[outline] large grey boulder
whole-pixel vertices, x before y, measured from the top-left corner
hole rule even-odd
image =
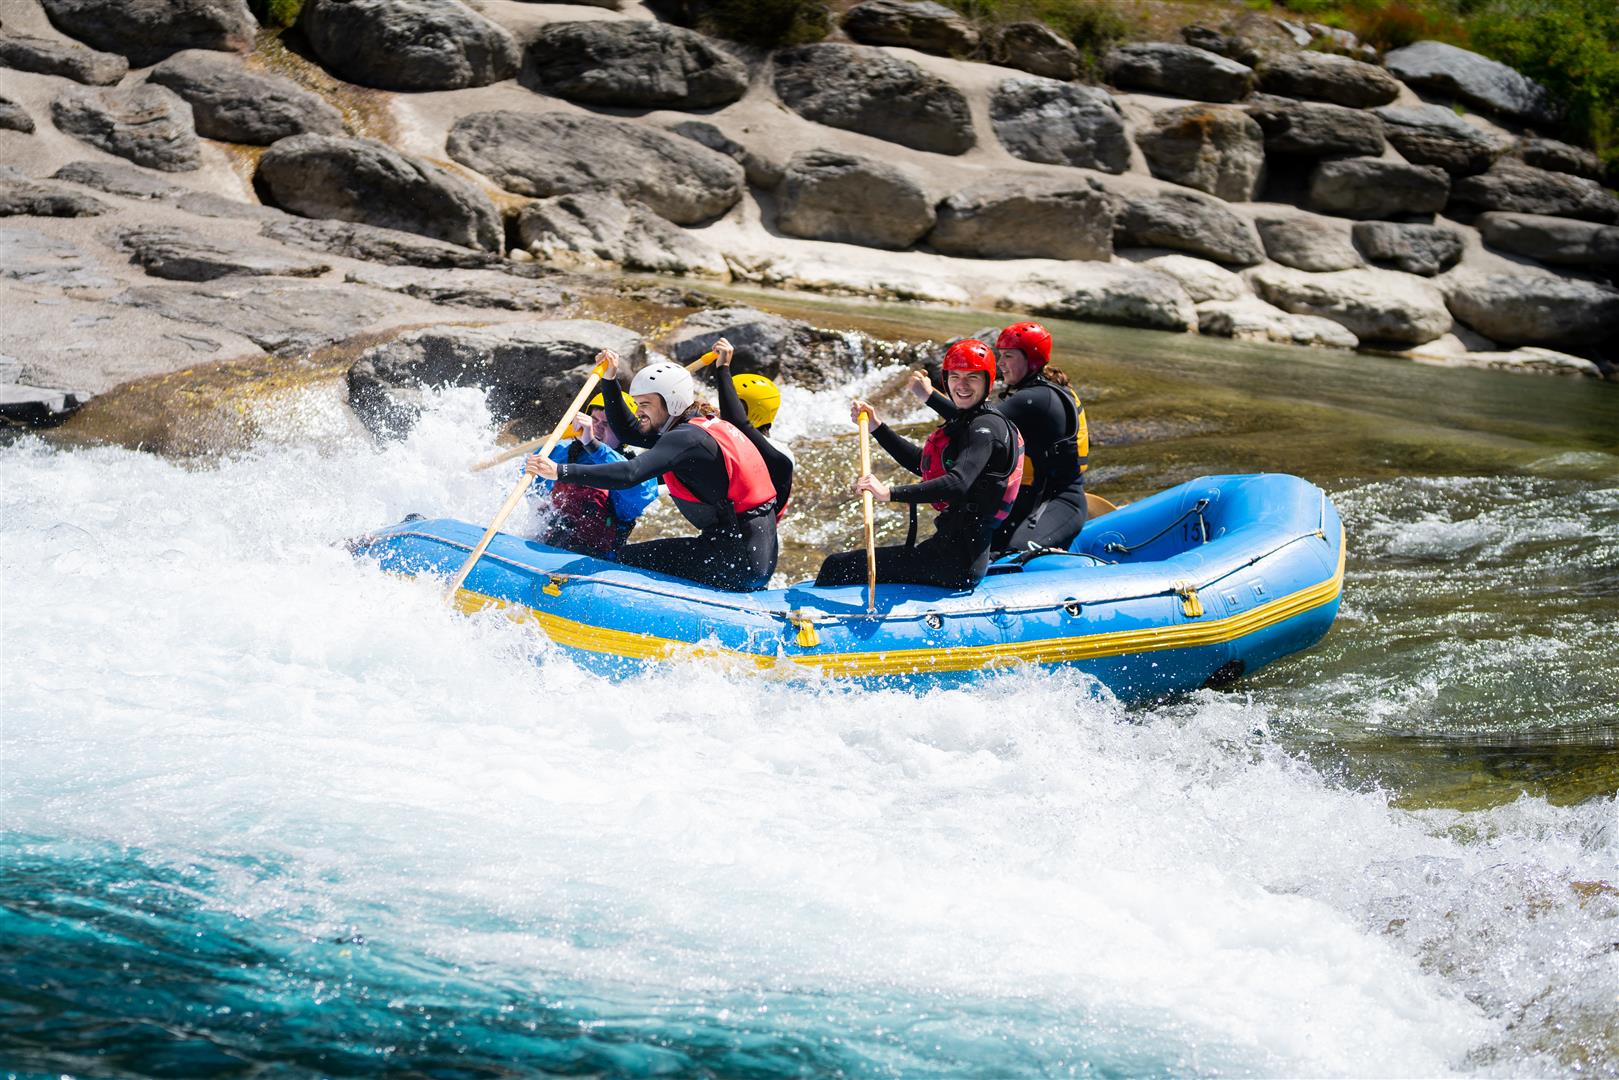
[[[1367,158],[1350,158],[1325,161],[1318,165],[1311,176],[1307,201],[1309,208],[1316,211],[1356,218],[1394,218],[1409,215],[1428,215],[1443,209],[1450,187],[1448,174],[1438,167]]]
[[[1262,59],[1263,53],[1251,39],[1239,33],[1228,33],[1205,25],[1191,24],[1181,28],[1182,39],[1188,45],[1221,55],[1251,67],[1255,65]]]
[[[244,0],[41,0],[49,20],[60,31],[101,51],[123,54],[134,67],[145,67],[156,63],[177,51],[194,48],[244,52],[252,48],[257,25]]]
[[[32,118],[24,108],[10,99],[0,96],[0,130],[9,130],[29,134],[35,130],[35,124]]]
[[[1399,82],[1381,68],[1346,56],[1303,50],[1277,54],[1262,63],[1257,70],[1258,85],[1267,93],[1291,97],[1317,99],[1352,108],[1367,108],[1391,103],[1400,93]]]
[[[1413,88],[1445,95],[1482,109],[1540,126],[1555,125],[1559,120],[1563,109],[1548,89],[1506,65],[1454,46],[1434,41],[1423,41],[1388,52],[1384,59],[1388,70]]]
[[[1159,42],[1126,44],[1109,51],[1103,63],[1109,81],[1117,87],[1152,91],[1208,102],[1232,102],[1246,97],[1253,87],[1253,70],[1244,64],[1190,45]]]
[[[1454,175],[1469,175],[1484,171],[1505,150],[1505,143],[1495,136],[1466,122],[1452,110],[1432,105],[1414,106],[1386,106],[1375,110],[1383,122],[1389,140],[1406,160],[1414,164],[1439,166]]]
[[[330,270],[330,265],[283,254],[265,245],[245,244],[218,236],[206,236],[194,230],[171,226],[135,226],[119,230],[114,241],[116,247],[130,255],[132,263],[140,266],[153,277],[185,281],[209,281],[230,275],[318,277]]]
[[[1611,339],[1619,320],[1619,290],[1604,284],[1559,277],[1547,273],[1483,274],[1459,269],[1438,280],[1457,319],[1494,341],[1509,344],[1565,346],[1592,345]]]
[[[687,139],[642,125],[599,117],[573,114],[496,111],[470,114],[455,122],[446,144],[450,158],[487,176],[505,190],[534,197],[590,192],[614,192],[627,201],[638,201],[675,224],[694,225],[723,214],[742,198],[745,172],[737,162]]]
[[[1129,167],[1130,149],[1121,112],[1111,96],[1099,88],[1032,76],[1007,79],[996,87],[990,101],[990,118],[997,137],[1009,154],[1027,161],[1095,169],[1120,174]]]
[[[172,283],[137,286],[111,297],[110,303],[156,314],[180,322],[221,328],[249,339],[265,351],[280,355],[304,353],[353,336],[396,313],[398,305],[373,291],[348,287],[340,283],[266,282],[263,278],[231,276],[200,284]]]
[[[1231,211],[1224,202],[1211,196],[1191,191],[1163,191],[1127,197],[1117,219],[1114,241],[1116,247],[1159,247],[1200,255],[1223,263],[1245,266],[1264,260],[1263,249],[1252,224]]]
[[[518,71],[520,56],[516,40],[503,28],[455,0],[306,0],[297,25],[323,66],[347,81],[386,90],[407,91],[451,90],[484,85],[510,78]]]
[[[906,47],[942,55],[963,56],[973,51],[979,44],[979,35],[976,29],[956,11],[932,0],[864,0],[847,11],[842,20],[842,28],[854,40],[869,45]]]
[[[1521,140],[1515,150],[1515,155],[1528,165],[1549,171],[1562,172],[1593,180],[1601,180],[1603,168],[1601,159],[1592,151],[1549,138],[1529,137]]]
[[[368,427],[380,434],[398,434],[409,429],[418,415],[424,389],[449,386],[484,387],[492,414],[501,420],[560,408],[585,377],[600,350],[611,349],[635,367],[646,359],[645,345],[639,335],[618,325],[592,320],[549,320],[484,327],[438,326],[409,332],[363,352],[348,373],[349,402]]]
[[[1546,171],[1509,159],[1502,159],[1484,173],[1458,180],[1453,189],[1452,205],[1464,213],[1471,211],[1503,211],[1569,217],[1605,223],[1619,222],[1619,199],[1593,181],[1564,173]]]
[[[169,88],[191,104],[197,134],[222,141],[266,146],[282,138],[305,133],[340,135],[347,133],[341,114],[323,99],[283,77],[246,71],[240,64],[208,51],[190,50],[173,55],[153,69],[147,80]]]
[[[1005,292],[1005,302],[1034,314],[1183,333],[1197,330],[1196,306],[1174,278],[1134,264],[1076,263],[1065,267],[1062,273],[1025,278]]]
[[[747,89],[748,73],[744,64],[695,31],[652,21],[592,21],[547,24],[530,40],[525,51],[524,80],[542,91],[587,104],[625,107],[702,109],[724,105],[739,99]]]
[[[1349,156],[1380,156],[1385,148],[1384,126],[1378,116],[1366,111],[1323,102],[1300,101],[1267,95],[1258,97],[1245,108],[1264,133],[1266,152],[1274,154],[1316,157]]]
[[[282,243],[349,258],[388,265],[444,269],[471,269],[509,266],[501,255],[394,229],[347,221],[282,217],[261,226],[261,234]]]
[[[65,184],[49,181],[35,181],[18,171],[6,166],[0,166],[0,217],[19,216],[54,217],[81,217],[96,216],[111,211],[110,206]]]
[[[1354,349],[1360,343],[1355,335],[1339,323],[1319,316],[1289,313],[1251,295],[1240,299],[1207,301],[1197,304],[1198,329],[1201,334],[1239,340],[1333,348]]]
[[[269,202],[293,213],[312,218],[330,218],[401,230],[468,247],[494,251],[503,250],[503,227],[499,213],[488,197],[472,184],[442,168],[406,156],[378,141],[310,134],[280,140],[260,158],[255,181]]]
[[[778,228],[787,235],[889,249],[905,249],[930,231],[936,219],[932,203],[917,180],[893,166],[868,158],[821,149],[798,153],[789,162],[777,194]]]
[[[823,43],[784,49],[774,55],[773,88],[784,104],[805,118],[837,128],[859,132],[921,150],[946,154],[962,154],[977,142],[966,97],[953,86],[912,63],[871,47]]]
[[[1262,184],[1265,162],[1265,136],[1259,124],[1240,109],[1192,105],[1158,111],[1136,131],[1136,138],[1153,176],[1213,194],[1228,201],[1245,202],[1254,198]]]
[[[1255,224],[1268,255],[1274,261],[1293,268],[1313,272],[1327,272],[1355,268],[1364,264],[1352,242],[1349,222],[1302,213],[1290,214],[1261,214],[1255,217]]]
[[[1448,226],[1377,221],[1363,221],[1354,223],[1352,233],[1355,244],[1365,257],[1375,265],[1421,276],[1431,277],[1447,270],[1459,262],[1465,250],[1465,242],[1461,233]]]
[[[705,121],[681,120],[669,126],[670,131],[733,159],[743,166],[745,177],[749,184],[764,190],[773,190],[782,180],[784,164],[749,149],[726,135],[716,126]]]
[[[565,195],[536,201],[524,207],[518,220],[519,243],[536,257],[553,263],[578,264],[609,263],[629,270],[725,276],[728,270],[724,259],[716,249],[637,203],[626,203],[615,194],[603,193]]]
[[[188,171],[200,167],[200,151],[189,104],[169,90],[149,83],[125,88],[69,88],[51,103],[52,118],[57,128],[99,149],[154,169],[165,171]]]
[[[1251,297],[1250,289],[1239,275],[1207,260],[1186,255],[1171,254],[1155,256],[1140,264],[1147,268],[1174,278],[1197,305],[1210,301],[1228,301]]]
[[[991,179],[953,194],[937,205],[937,219],[927,243],[940,253],[977,258],[1043,258],[1105,261],[1111,257],[1115,201],[1097,185],[1082,181]]]
[[[1619,227],[1557,217],[1506,212],[1489,212],[1479,216],[1475,223],[1486,243],[1498,249],[1552,264],[1601,269],[1619,267]]]
[[[983,46],[986,57],[991,63],[1024,71],[1034,75],[1066,81],[1078,78],[1081,72],[1081,59],[1077,46],[1044,24],[1036,21],[1018,21],[991,28],[985,33]]]
[[[115,53],[101,52],[78,46],[26,35],[0,34],[0,66],[17,70],[64,77],[87,85],[112,85],[117,83],[129,69],[128,59]]]
[[[1440,290],[1426,279],[1392,271],[1362,268],[1326,273],[1310,273],[1279,266],[1263,266],[1247,272],[1251,284],[1262,298],[1285,311],[1331,319],[1351,331],[1362,343],[1415,345],[1436,339],[1449,330],[1453,321]]]

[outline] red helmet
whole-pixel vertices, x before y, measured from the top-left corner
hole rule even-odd
[[[996,360],[994,351],[981,341],[974,339],[964,339],[949,346],[945,354],[942,365],[943,371],[981,371],[987,374],[988,381],[986,385],[993,384],[996,377]]]
[[[1041,325],[1032,321],[1010,325],[1002,331],[997,341],[996,348],[1016,348],[1023,351],[1029,362],[1031,371],[1040,371],[1050,361],[1052,340],[1050,333]]]

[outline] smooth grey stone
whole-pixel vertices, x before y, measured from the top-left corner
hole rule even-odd
[[[1365,108],[1387,104],[1398,96],[1400,89],[1398,81],[1381,68],[1346,56],[1302,50],[1271,56],[1257,68],[1259,87],[1266,92],[1289,97],[1317,99],[1352,108]]]
[[[147,67],[180,50],[194,48],[244,52],[253,48],[257,25],[244,0],[40,0],[49,19],[58,30],[101,51],[122,54],[133,67]]]
[[[1024,179],[990,179],[954,194],[937,205],[937,221],[927,238],[928,245],[941,253],[976,258],[1034,258],[1108,260],[1113,253],[1114,200],[1097,185],[1085,182],[1035,181]]]
[[[1253,88],[1253,70],[1246,65],[1209,51],[1188,45],[1150,41],[1116,47],[1106,55],[1104,66],[1109,81],[1117,87],[1152,91],[1208,102],[1232,102],[1246,97]]]
[[[51,103],[52,117],[57,128],[97,148],[148,167],[164,171],[190,171],[201,166],[200,150],[189,104],[166,88],[148,84],[140,84],[127,88],[92,89],[76,87],[66,90]]]
[[[486,85],[514,77],[519,67],[520,53],[516,40],[502,27],[455,0],[305,0],[297,26],[324,67],[348,81],[384,90],[409,91],[453,90]]]
[[[1372,158],[1348,158],[1321,162],[1311,176],[1307,204],[1311,210],[1356,218],[1395,218],[1403,216],[1432,214],[1444,208],[1449,190],[1449,176],[1440,168]]]
[[[1428,277],[1444,272],[1460,261],[1465,250],[1465,242],[1461,233],[1448,226],[1377,221],[1359,221],[1352,226],[1352,234],[1355,244],[1368,260],[1379,266]]]
[[[1088,168],[1118,174],[1129,167],[1130,147],[1121,112],[1111,96],[1100,88],[1061,82],[1051,79],[1029,76],[1007,79],[998,85],[991,96],[990,115],[995,134],[1009,154],[1026,161]]]
[[[550,94],[583,103],[622,107],[699,109],[717,107],[741,99],[749,84],[746,65],[695,31],[653,22],[585,21],[546,24],[529,42],[525,51],[524,80]]]
[[[148,81],[168,87],[191,104],[197,133],[207,138],[250,145],[269,145],[283,138],[306,133],[345,135],[347,130],[341,114],[323,99],[283,77],[246,71],[238,62],[216,53],[191,50],[174,55],[157,66],[148,76]]]
[[[1555,125],[1562,117],[1562,106],[1545,87],[1506,65],[1461,48],[1435,41],[1423,41],[1387,52],[1384,62],[1390,72],[1414,88],[1446,95],[1485,110],[1541,126]]]
[[[954,56],[966,56],[979,45],[979,33],[967,20],[954,10],[932,0],[865,0],[848,9],[842,20],[842,28],[853,40],[871,45],[908,47],[919,51]]]
[[[114,85],[129,71],[129,63],[123,56],[27,35],[0,34],[0,66],[22,71],[65,77],[86,85]]]
[[[115,237],[115,247],[131,255],[131,261],[154,277],[184,281],[207,281],[234,274],[258,276],[318,277],[331,269],[330,265],[285,255],[266,246],[244,244],[219,237],[209,237],[193,230],[171,226],[136,226],[120,230]]]
[[[854,131],[917,149],[944,154],[961,154],[975,145],[976,138],[966,98],[958,89],[914,64],[871,47],[823,43],[783,49],[775,53],[773,83],[777,96],[792,110],[805,118],[837,128]]]
[[[936,214],[920,183],[896,167],[868,158],[823,149],[797,153],[789,162],[777,194],[777,227],[790,236],[890,249],[904,249],[922,238],[933,226]]]

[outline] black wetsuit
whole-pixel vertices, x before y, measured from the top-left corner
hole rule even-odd
[[[749,421],[746,407],[739,398],[727,367],[716,367],[716,387],[721,417],[744,433],[763,458],[776,492],[776,504],[779,512],[786,508],[790,499],[794,468],[794,461]]]
[[[1022,381],[1003,390],[996,407],[1022,433],[1029,467],[1010,516],[995,532],[991,549],[998,552],[1025,551],[1031,543],[1043,548],[1067,548],[1087,521],[1087,508],[1077,441],[1081,415],[1074,396],[1065,388],[1032,373]],[[947,397],[935,391],[927,401],[929,407],[948,420],[958,412]]]
[[[878,582],[927,584],[956,589],[971,589],[987,572],[995,515],[1001,507],[1007,475],[1015,459],[1015,434],[1008,421],[994,409],[982,404],[946,422],[945,428],[950,441],[945,453],[945,475],[919,483],[891,487],[890,500],[915,505],[946,500],[950,505],[936,516],[934,534],[920,543],[876,548]],[[866,581],[866,555],[862,550],[831,554],[817,574],[815,585],[857,584]],[[880,446],[908,471],[921,476],[922,449],[883,424],[874,431]]]
[[[622,564],[684,578],[725,590],[746,591],[763,587],[775,569],[777,554],[774,501],[739,515],[732,512],[728,497],[729,479],[721,449],[712,435],[681,421],[661,435],[640,432],[634,425],[616,382],[605,383],[604,401],[609,422],[622,442],[646,448],[625,462],[593,466],[563,465],[558,467],[558,480],[614,490],[672,471],[699,501],[674,500],[684,516],[701,531],[699,536],[659,539],[625,546],[618,554]]]

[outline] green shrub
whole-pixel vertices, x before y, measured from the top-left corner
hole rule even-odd
[[[249,8],[263,26],[284,28],[292,26],[296,21],[306,0],[250,0]]]
[[[1079,49],[1083,79],[1093,80],[1100,76],[1101,62],[1107,51],[1136,32],[1138,26],[1110,0],[948,0],[956,9],[981,26],[1001,25],[1021,21],[1043,22],[1071,41]]]

